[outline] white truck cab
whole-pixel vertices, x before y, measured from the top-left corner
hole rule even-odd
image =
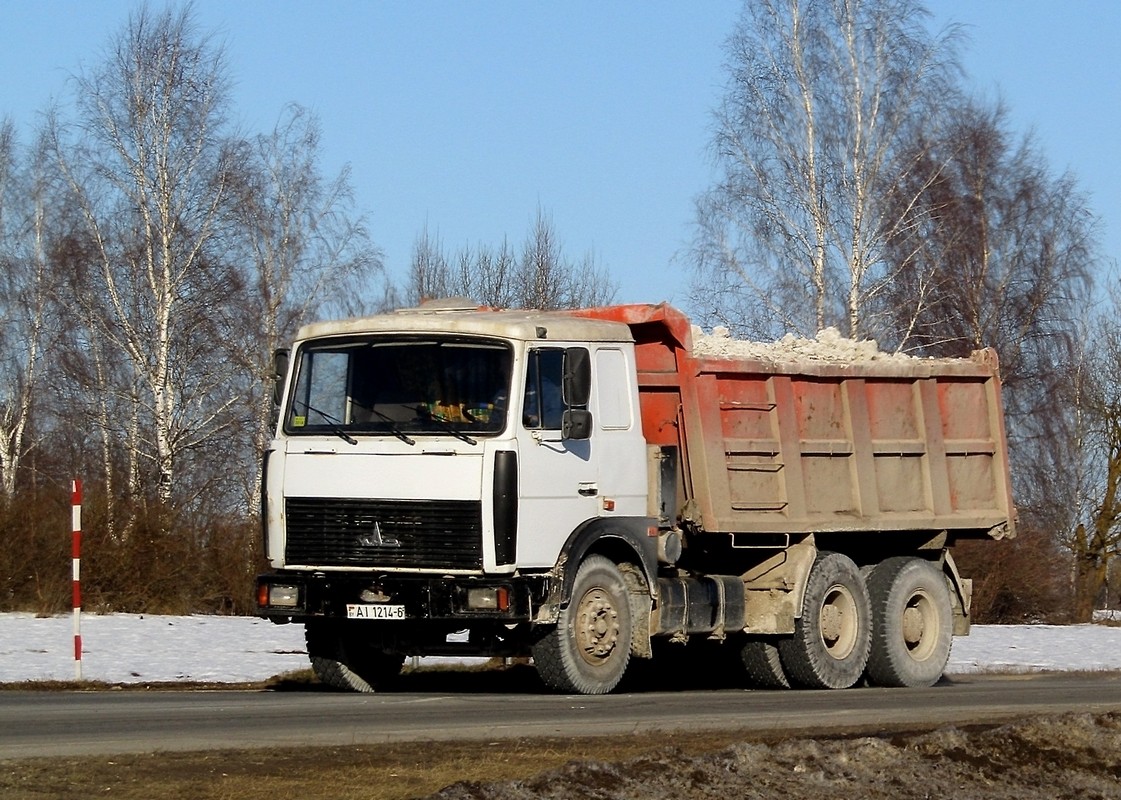
[[[641,429],[632,336],[624,324],[561,315],[472,309],[467,312],[420,309],[376,317],[308,325],[300,331],[289,356],[280,359],[279,425],[265,459],[264,502],[267,557],[274,572],[260,578],[258,603],[266,617],[305,622],[313,664],[328,681],[354,688],[372,687],[407,654],[520,652],[530,636],[530,623],[553,622],[564,596],[563,566],[574,551],[606,537],[653,575],[656,556],[647,513],[646,445]],[[470,628],[472,644],[448,643],[448,634]],[[377,667],[363,667],[355,651],[369,652]]]

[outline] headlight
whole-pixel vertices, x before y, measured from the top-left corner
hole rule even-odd
[[[510,607],[510,592],[508,587],[504,586],[499,587],[471,588],[467,590],[467,607],[471,610],[485,610],[508,611]]]
[[[299,607],[299,587],[295,585],[272,584],[263,586],[267,591],[262,593],[265,602],[261,605],[268,607],[295,608]]]

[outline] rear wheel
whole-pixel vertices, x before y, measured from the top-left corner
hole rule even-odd
[[[808,688],[835,689],[852,687],[860,680],[868,659],[871,634],[871,610],[866,588],[858,568],[852,560],[840,553],[819,553],[810,571],[803,600],[801,617],[795,621],[795,635],[780,640],[778,647],[783,668],[792,684]]]
[[[325,620],[316,620],[305,623],[305,639],[314,674],[322,683],[340,690],[369,693],[385,688],[400,672],[405,657],[398,653],[388,653],[381,649],[379,636],[367,625]]]
[[[587,558],[577,571],[569,604],[561,610],[557,625],[536,642],[533,648],[534,665],[545,684],[557,692],[585,694],[606,694],[619,684],[629,663],[632,634],[632,619],[625,582],[617,565],[603,556],[594,555]]]
[[[881,686],[910,687],[931,686],[940,679],[948,660],[952,642],[952,608],[949,590],[941,571],[929,561],[910,557],[885,559],[868,576],[868,587],[873,613],[873,632],[867,672],[870,681]]]

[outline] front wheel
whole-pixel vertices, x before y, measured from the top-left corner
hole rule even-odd
[[[561,610],[558,623],[533,645],[533,657],[537,671],[547,686],[557,692],[583,694],[607,694],[619,684],[629,664],[632,635],[632,619],[625,581],[616,564],[602,556],[594,555],[587,558],[577,571],[569,604]]]
[[[399,675],[404,659],[403,655],[384,651],[380,646],[381,639],[368,625],[316,619],[305,624],[305,639],[313,671],[318,679],[326,685],[339,690],[368,693],[382,689]]]
[[[874,568],[867,579],[873,613],[873,634],[867,671],[870,682],[882,686],[905,687],[924,687],[933,685],[941,678],[951,650],[953,620],[950,594],[941,571],[929,561],[910,557],[889,558]]]
[[[795,635],[780,640],[778,645],[782,666],[791,683],[805,688],[832,689],[848,688],[856,684],[862,676],[868,659],[871,635],[871,608],[865,584],[859,569],[852,560],[841,553],[818,553],[808,577],[800,617],[795,623]]]

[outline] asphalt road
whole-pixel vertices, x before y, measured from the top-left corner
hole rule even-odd
[[[597,735],[706,730],[817,732],[836,730],[874,732],[960,723],[996,722],[1022,716],[1048,713],[1121,711],[1121,674],[1079,675],[1046,675],[961,678],[925,690],[858,688],[844,691],[659,691],[591,697],[531,693],[407,692],[372,695],[338,694],[319,691],[120,691],[74,692],[0,691],[0,759],[36,756],[62,756],[286,746],[320,746],[432,740],[494,740],[516,737]]]

